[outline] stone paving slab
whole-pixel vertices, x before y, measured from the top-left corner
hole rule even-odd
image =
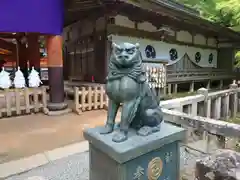
[[[19,160],[9,162],[2,164],[0,164],[0,179],[3,178],[8,177],[12,175],[19,174],[30,170],[47,164],[56,160],[64,158],[75,154],[84,152],[88,151],[88,143],[87,141],[83,141],[83,142],[70,145],[41,153],[28,157],[19,159]]]
[[[55,161],[53,161],[43,166],[36,168],[24,173],[10,177],[4,180],[89,180],[89,153],[87,152],[83,152],[85,153],[80,153],[69,156],[65,158],[59,159]],[[201,155],[197,154],[193,154],[186,151],[184,147],[182,147],[181,150],[181,171],[185,173],[183,176],[189,180],[193,180],[193,177],[195,162],[197,158],[201,157]],[[187,174],[184,172],[188,172]]]
[[[0,178],[8,177],[10,175],[19,173],[24,172],[25,172],[32,169],[48,163],[48,160],[44,154],[38,154],[33,156],[19,160],[10,162],[11,163],[2,164],[0,167]]]
[[[29,180],[36,178],[35,180],[44,180],[43,178],[51,180],[57,180],[59,174],[66,173],[65,177],[74,180],[75,176],[78,180],[80,176],[79,174],[79,170],[81,175],[84,171],[84,173],[88,172],[88,153],[85,152],[88,151],[88,143],[89,142],[85,141],[80,143],[74,144],[60,148],[50,151],[42,153],[42,156],[38,155],[28,158],[24,158],[21,162],[15,161],[8,163],[4,164],[0,164],[0,178],[10,176],[16,174],[20,174],[7,179],[17,180],[20,179],[22,180],[30,178]],[[185,179],[192,180],[194,176],[194,170],[196,159],[198,159],[205,156],[205,154],[198,150],[201,147],[203,147],[203,144],[194,144],[195,149],[184,146],[181,147],[181,174]],[[85,173],[82,178],[88,177]],[[81,163],[85,159],[86,162]]]
[[[86,153],[81,153],[70,156],[69,157],[58,160],[51,162],[48,164],[25,173],[5,179],[8,180],[58,180],[88,180],[89,178],[89,159],[88,152],[84,152]]]

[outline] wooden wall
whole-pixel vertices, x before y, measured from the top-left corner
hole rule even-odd
[[[217,64],[216,68],[228,70],[232,68],[233,56],[232,52],[233,48],[230,44],[220,47],[218,41],[215,37],[209,37],[202,34],[195,33],[194,31],[190,32],[176,28],[164,26],[158,28],[149,22],[144,21],[142,22],[136,22],[129,20],[129,18],[120,14],[119,14],[106,17],[100,17],[97,19],[85,19],[65,28],[63,33],[65,52],[65,60],[68,65],[65,66],[68,76],[83,81],[91,81],[93,75],[96,82],[104,83],[107,70],[107,62],[111,49],[111,47],[107,40],[107,36],[112,35],[135,37],[142,38],[174,44],[186,46],[190,48],[200,48],[204,50],[216,52],[217,60]],[[192,62],[186,53],[180,60],[168,66],[168,70],[178,70],[191,71],[195,70],[211,71],[212,67],[201,67]],[[191,57],[195,55],[190,52]]]
[[[230,51],[233,51],[231,44],[227,45],[228,51],[221,49],[219,49],[218,39],[214,37],[205,36],[204,34],[195,33],[194,31],[190,32],[183,30],[179,28],[175,28],[163,26],[163,28],[167,29],[165,37],[162,40],[161,34],[159,34],[159,41],[164,41],[169,42],[175,44],[186,45],[190,47],[194,47],[204,49],[209,49],[209,51],[213,50],[217,52],[217,64],[216,68],[227,69],[232,68],[233,57]],[[129,36],[143,36],[144,39],[144,32],[150,32],[154,34],[152,39],[155,40],[158,38],[159,29],[149,22],[135,22],[128,19],[128,17],[119,14],[111,18],[114,18],[114,25],[126,28],[130,33],[130,29],[135,29],[135,34],[133,30]],[[205,71],[210,71],[211,67],[202,67],[196,65],[190,61],[188,56],[184,56],[181,60],[176,63],[169,66],[168,67],[169,70],[178,70],[180,69],[185,70],[189,69],[193,70],[196,69]],[[116,32],[117,35],[122,35],[118,33],[120,32]],[[110,32],[110,34],[114,34],[114,32]],[[228,59],[227,62],[223,59]],[[126,33],[123,35],[126,36]],[[125,30],[120,30],[123,31]]]
[[[178,29],[170,27],[169,28],[170,32],[175,38],[176,43],[181,42],[185,43],[189,45],[191,44],[193,46],[205,48],[217,48],[217,39],[214,37],[207,37],[202,34],[195,33],[194,31],[190,32],[183,30],[181,30],[180,26]],[[153,25],[149,22],[144,21],[146,22],[137,23],[139,22],[134,22],[128,19],[128,17],[121,15],[115,15],[117,16],[113,17],[115,20],[115,25],[118,25],[124,27],[131,28],[139,30],[143,30],[149,32],[155,32],[159,29]]]
[[[187,55],[184,55],[183,58],[176,63],[169,66],[167,66],[167,70],[174,71],[184,71],[198,69],[200,68],[193,63],[191,61]]]
[[[101,17],[97,19],[87,19],[83,20],[69,26],[64,29],[64,43],[66,54],[65,56],[67,60],[66,61],[68,64],[68,71],[69,77],[77,80],[88,81],[92,81],[94,78],[94,82],[103,83],[105,79],[106,73],[105,75],[105,70],[107,66],[105,62],[106,44],[106,22],[104,17]]]
[[[219,60],[218,64],[218,68],[221,69],[226,69],[231,72],[233,70],[234,58],[234,49],[231,47],[228,47],[224,48],[219,48],[218,51],[218,62]]]

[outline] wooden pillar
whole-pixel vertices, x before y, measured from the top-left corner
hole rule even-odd
[[[48,64],[48,69],[49,85],[50,91],[49,93],[50,97],[50,101],[48,105],[48,109],[51,111],[55,111],[62,110],[67,108],[67,104],[65,103],[64,102],[64,90],[63,69],[63,64],[62,43],[62,38],[59,34],[55,36],[47,36],[47,44]]]
[[[214,101],[213,99],[213,104],[214,102],[213,107],[213,118],[217,120],[220,119],[221,115],[221,97],[217,97]]]
[[[17,66],[16,69],[19,66],[25,78],[27,84],[28,76],[28,63],[27,65],[28,59],[27,54],[27,50],[25,42],[21,42],[21,40],[19,39],[17,39],[18,53],[18,64],[15,65]]]
[[[237,100],[238,98],[237,103],[237,107],[238,105],[237,111],[240,112],[240,93],[237,93]]]
[[[183,128],[187,129],[186,138],[188,141],[188,142],[192,142],[194,137],[194,129],[191,127],[186,125],[182,125]],[[191,115],[193,115],[192,112],[192,106],[193,105],[189,104],[186,109],[184,107],[184,113]]]
[[[211,115],[211,99],[208,99],[208,89],[204,88],[200,88],[197,92],[199,94],[205,95],[204,96],[203,107],[202,114],[203,112],[203,117],[208,117],[208,119]],[[205,144],[203,145],[205,145],[204,150],[205,148],[205,152],[209,152],[209,148],[210,138],[209,133],[206,131],[204,131],[202,135],[203,140],[205,140]]]
[[[237,110],[238,106],[237,108],[238,102],[237,103],[238,99],[238,93],[237,91],[238,85],[234,83],[230,85],[230,89],[233,89],[234,90],[234,94],[231,94],[230,97],[230,105],[231,117],[234,118],[235,118],[237,114]]]
[[[177,94],[178,90],[178,84],[174,84],[174,93]]]
[[[222,97],[222,103],[221,108],[222,106],[221,111],[221,112],[223,119],[227,120],[229,117],[229,94],[225,95],[227,96]]]
[[[209,100],[208,98],[207,103],[206,109],[207,108],[206,112],[206,116],[207,118],[211,118],[211,104],[212,102],[210,98]]]
[[[34,65],[35,71],[36,69],[39,73],[40,71],[40,48],[38,40],[39,37],[38,34],[34,33],[30,33],[27,38],[28,40],[28,49],[27,47],[28,54],[29,66],[30,70]]]
[[[167,94],[167,87],[165,85],[163,88],[163,95],[166,96]],[[239,102],[240,102],[240,101],[239,100]]]
[[[94,68],[94,71],[92,72],[94,75],[94,79],[96,83],[105,83],[106,81],[108,63],[110,56],[112,45],[112,41],[108,41],[107,38],[107,32],[97,33],[96,26],[94,29],[94,64],[91,64],[92,68]]]
[[[199,102],[198,105],[198,112],[199,110],[198,115],[204,117],[204,112],[205,114],[204,109],[204,102]]]
[[[222,89],[223,87],[223,80],[220,80],[219,88]]]
[[[194,92],[194,81],[192,81],[190,85],[190,89],[189,90],[190,92]]]
[[[172,91],[172,84],[168,84],[168,95],[171,95]]]
[[[206,89],[207,88],[209,91],[211,87],[211,81],[209,80],[208,80]]]
[[[204,95],[203,110],[203,117],[210,117],[211,107],[211,100],[208,99],[208,89],[204,88],[200,88],[197,92],[199,94],[200,94]]]
[[[196,102],[192,103],[191,108],[191,115],[196,116],[197,116],[198,104],[199,103]]]
[[[164,77],[164,96],[167,95],[167,87],[166,89],[167,81],[167,68],[166,64],[163,64],[162,73],[164,74],[162,74]]]

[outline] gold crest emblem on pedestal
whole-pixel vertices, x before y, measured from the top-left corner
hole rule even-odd
[[[163,165],[162,161],[160,157],[155,157],[157,158],[154,158],[149,162],[148,167],[148,180],[158,180],[158,179],[161,175],[162,173]]]

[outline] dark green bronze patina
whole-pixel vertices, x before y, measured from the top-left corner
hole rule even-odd
[[[152,92],[147,83],[145,73],[142,66],[142,59],[141,54],[139,50],[139,44],[122,43],[118,45],[113,42],[112,49],[112,53],[110,58],[109,67],[109,72],[107,78],[106,91],[109,98],[109,106],[107,120],[106,124],[104,128],[100,133],[105,134],[112,133],[114,129],[116,114],[121,103],[122,105],[121,122],[120,120],[119,129],[113,137],[113,141],[118,142],[122,142],[128,139],[128,134],[130,128],[137,130],[137,135],[146,136],[160,130],[160,125],[162,121],[162,112],[159,106],[159,103],[154,93]]]

